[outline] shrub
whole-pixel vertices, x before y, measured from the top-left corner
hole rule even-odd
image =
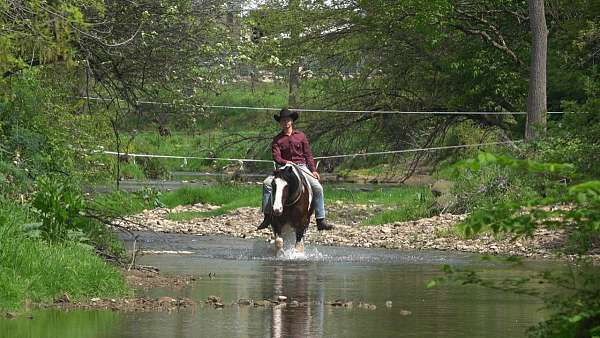
[[[529,184],[532,182],[526,177],[513,169],[495,164],[479,168],[474,168],[466,166],[458,165],[454,168],[455,172],[453,176],[455,183],[452,187],[451,193],[454,197],[447,211],[458,213],[470,212],[477,209],[506,201],[527,199],[525,198],[536,196],[537,192]]]
[[[36,191],[33,197],[32,204],[41,220],[41,226],[40,228],[43,238],[50,241],[61,241],[67,239],[70,232],[81,230],[82,221],[81,214],[84,208],[84,199],[79,190],[71,183],[65,180],[60,180],[54,177],[42,176],[36,180]]]
[[[141,167],[142,167],[145,177],[152,179],[157,179],[166,178],[170,177],[170,173],[168,169],[162,160],[158,158],[140,158],[136,160]]]

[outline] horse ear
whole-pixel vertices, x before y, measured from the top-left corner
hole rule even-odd
[[[287,167],[286,168],[285,170],[289,172],[292,172],[293,170],[293,169],[291,165]]]

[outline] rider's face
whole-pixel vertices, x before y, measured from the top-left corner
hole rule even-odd
[[[293,122],[292,118],[288,117],[282,117],[279,122],[282,129],[287,129],[292,127]]]

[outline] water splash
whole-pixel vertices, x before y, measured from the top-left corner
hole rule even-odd
[[[281,260],[321,260],[325,258],[315,247],[309,248],[305,248],[303,252],[296,250],[295,246],[296,240],[296,234],[294,230],[290,227],[287,226],[282,229],[282,237],[284,241],[284,246],[282,250],[276,254],[276,259]]]
[[[282,260],[322,260],[325,258],[323,254],[318,251],[317,248],[306,249],[306,247],[304,252],[300,252],[296,250],[297,249],[293,248],[284,249],[277,257],[277,259]]]

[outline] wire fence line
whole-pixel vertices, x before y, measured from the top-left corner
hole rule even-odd
[[[528,113],[523,111],[517,112],[471,112],[449,111],[445,112],[439,111],[408,111],[386,110],[353,110],[323,109],[301,108],[290,108],[289,111],[313,113],[323,112],[321,113],[376,114],[397,114],[420,115],[525,115]],[[173,103],[156,101],[136,100],[135,104],[146,104],[168,106],[182,106],[200,108],[213,108],[224,109],[247,110],[272,111],[280,111],[282,108],[272,107],[233,106],[229,105],[216,105],[194,104],[182,102],[171,102]],[[101,101],[106,102],[115,100],[96,97],[76,97],[79,99],[84,99],[92,101]],[[546,112],[549,114],[564,114],[564,112]],[[124,99],[119,101],[126,102]]]
[[[317,161],[339,158],[349,158],[371,156],[418,152],[425,151],[435,151],[452,149],[469,148],[496,145],[511,144],[523,142],[523,140],[513,140],[515,141],[494,142],[474,144],[420,148],[374,152],[367,152],[348,154],[313,157]],[[267,163],[271,163],[276,167],[276,162],[272,160],[252,159],[217,157],[207,157],[187,156],[167,155],[143,154],[109,151],[93,151],[96,152],[100,152],[104,154],[120,156],[125,155],[132,157],[135,161],[135,157],[146,158],[159,158],[180,159],[184,160],[184,164],[186,164],[188,160],[204,160],[221,161],[238,162],[242,169],[245,162]]]

